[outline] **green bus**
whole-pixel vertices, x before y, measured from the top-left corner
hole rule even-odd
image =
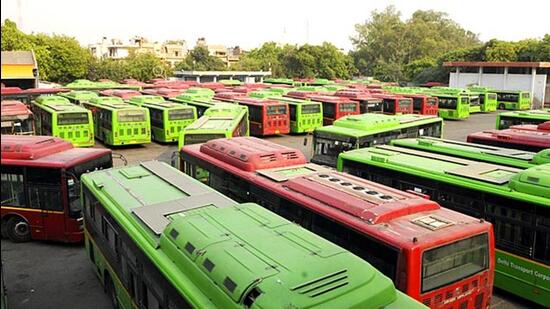
[[[539,110],[513,111],[499,113],[497,116],[496,125],[496,129],[506,129],[514,125],[532,124],[537,125],[550,120],[550,109],[543,109]]]
[[[354,149],[389,143],[391,140],[399,138],[410,138],[424,136],[441,137],[443,130],[443,121],[440,117],[414,114],[395,115],[373,114],[366,113],[358,115],[346,116],[335,121],[333,125],[315,128],[313,136],[314,153],[311,161],[315,163],[331,166],[336,166],[338,155],[342,152]]]
[[[492,112],[496,111],[497,107],[497,94],[492,88],[486,87],[473,86],[468,88],[469,91],[479,96],[480,102],[481,112]]]
[[[191,87],[186,90],[185,90],[184,94],[189,94],[190,96],[203,98],[204,99],[212,99],[215,94],[214,90],[206,88],[195,87]]]
[[[184,128],[194,122],[197,118],[197,112],[195,107],[167,101],[165,101],[163,97],[151,95],[143,95],[139,96],[135,96],[129,99],[128,103],[147,108],[149,110],[151,127],[151,136],[153,140],[160,142],[176,142]]]
[[[394,146],[384,145],[342,153],[339,158],[338,170],[402,190],[411,190],[426,195],[443,206],[491,222],[494,226],[496,254],[495,286],[546,307],[550,307],[550,208],[550,164],[543,164],[523,170],[505,166],[475,161]]]
[[[550,149],[546,149],[536,153],[512,149],[458,141],[429,137],[419,137],[421,138],[397,139],[393,140],[389,143],[395,146],[420,150],[428,152],[441,154],[484,162],[491,163],[524,169],[543,164],[550,163]]]
[[[281,96],[272,96],[268,99],[276,100],[280,102],[288,103],[290,116],[290,133],[308,133],[312,132],[317,128],[323,126],[323,118],[322,103],[316,101],[295,99]]]
[[[85,90],[73,90],[73,91],[65,93],[60,93],[59,95],[66,98],[67,99],[72,103],[76,104],[80,104],[83,102],[87,102],[94,98],[98,97],[99,96],[97,92]]]
[[[230,103],[218,103],[207,109],[201,117],[183,130],[178,141],[178,151],[185,145],[203,143],[211,139],[224,138],[229,138],[237,136],[249,136],[249,130],[248,107]]]
[[[115,97],[98,97],[82,104],[83,106],[91,111],[94,119],[94,127],[95,137],[105,144],[113,146],[143,144],[151,142],[151,129],[149,111],[147,108],[137,106],[124,102],[121,98]]]
[[[285,93],[277,91],[272,91],[274,90],[268,88],[266,89],[252,91],[248,93],[248,96],[254,98],[258,98],[262,99],[271,98],[276,99],[273,97],[277,97],[277,99],[280,99]],[[280,88],[278,89],[282,89],[284,88]]]
[[[531,107],[531,97],[530,92],[526,91],[497,90],[495,90],[497,96],[498,108],[502,110],[502,109],[511,110],[529,110]]]
[[[274,84],[291,85],[295,85],[296,83],[293,79],[285,78],[266,78],[265,80],[264,78],[264,83],[270,84]]]
[[[453,94],[434,91],[432,92],[427,92],[432,96],[437,97],[439,101],[439,117],[446,119],[453,119],[457,120],[464,119],[468,118],[470,114],[470,99],[469,95],[462,93],[457,93]]]
[[[49,96],[40,96],[32,103],[31,108],[35,119],[36,135],[45,135],[59,137],[68,141],[77,147],[87,147],[95,145],[94,136],[94,124],[91,112],[83,107],[70,103],[67,99],[59,96],[47,95]]]
[[[225,86],[238,86],[242,85],[242,82],[240,80],[228,79],[220,79],[222,80],[217,81]]]
[[[121,84],[111,81],[96,82],[84,79],[79,79],[65,85],[64,88],[75,90],[94,90],[117,89],[126,89],[141,90],[141,86],[137,85]]]
[[[312,308],[426,308],[421,304],[397,291],[391,280],[360,258],[256,204],[250,203],[239,204],[196,180],[159,161],[147,161],[138,165],[88,173],[82,176],[82,199],[86,251],[94,270],[115,308]]]

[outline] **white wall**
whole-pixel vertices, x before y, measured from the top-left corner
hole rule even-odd
[[[482,73],[481,76],[477,73],[461,73],[451,72],[449,78],[449,86],[463,88],[472,85],[477,85],[484,86],[502,90],[516,90],[531,91],[531,84],[532,74],[496,74]],[[533,101],[533,108],[540,108],[545,98],[545,90],[548,82],[546,74],[537,74],[535,78],[534,93],[532,93]]]

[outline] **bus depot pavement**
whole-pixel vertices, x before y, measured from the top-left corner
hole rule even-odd
[[[82,245],[71,245],[43,242],[13,243],[6,239],[1,239],[1,257],[4,264],[4,277],[7,288],[9,309],[24,308],[110,308],[110,304],[94,272],[91,264]],[[458,121],[445,121],[444,131],[444,138],[465,141],[467,134],[495,127],[496,113],[475,114],[466,120]],[[145,146],[115,148],[112,152],[122,154],[130,165],[142,161],[156,159],[170,163],[173,154],[177,147],[172,144],[159,144],[154,142]],[[267,138],[271,141],[302,150],[309,159],[312,155],[312,135],[286,135]],[[492,299],[492,308],[530,308],[536,305],[496,289]],[[123,161],[114,158],[114,166],[122,165]],[[98,141],[95,147],[103,147]]]

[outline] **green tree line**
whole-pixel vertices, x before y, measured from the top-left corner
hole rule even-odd
[[[481,42],[476,34],[463,28],[443,12],[418,10],[408,19],[403,19],[400,12],[392,5],[381,11],[373,11],[366,21],[355,26],[355,32],[351,39],[353,50],[346,54],[332,44],[326,42],[319,45],[281,45],[274,42],[268,42],[242,55],[240,60],[229,68],[220,58],[210,55],[205,47],[198,46],[191,50],[184,59],[172,68],[152,54],[132,53],[123,60],[96,59],[73,38],[61,35],[27,34],[20,31],[12,21],[3,21],[1,32],[1,50],[35,50],[41,78],[48,81],[65,82],[80,78],[96,79],[105,78],[115,80],[130,78],[146,80],[156,77],[170,75],[171,70],[271,70],[274,77],[314,77],[331,79],[336,78],[348,79],[358,75],[371,76],[384,81],[411,81],[417,83],[432,81],[447,82],[449,72],[441,65],[447,61],[550,61],[550,34],[546,34],[542,39],[528,39],[512,42],[494,39],[487,42]]]

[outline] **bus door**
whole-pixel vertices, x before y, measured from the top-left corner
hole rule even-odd
[[[49,240],[65,240],[65,215],[64,206],[62,198],[63,193],[61,189],[61,174],[59,169],[39,168],[27,168],[27,183],[28,205],[39,215],[40,219],[35,222],[41,227],[42,238]]]

